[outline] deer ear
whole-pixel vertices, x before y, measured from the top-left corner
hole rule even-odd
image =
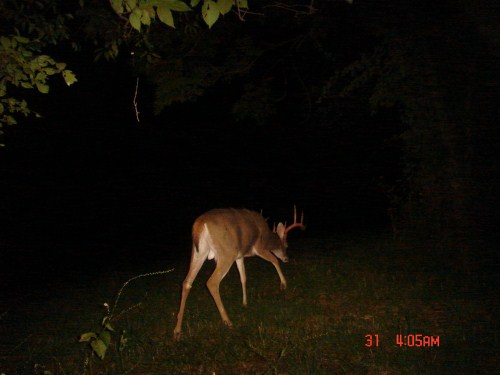
[[[276,232],[278,235],[280,239],[282,239],[284,238],[285,230],[285,226],[280,222],[277,227]]]

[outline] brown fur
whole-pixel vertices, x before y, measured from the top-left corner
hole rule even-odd
[[[231,208],[226,209],[214,209],[207,212],[198,217],[193,225],[192,231],[193,247],[198,251],[200,236],[206,224],[206,226],[211,236],[214,241],[214,245],[218,247],[231,247],[236,249],[239,256],[246,256],[250,255],[252,248],[273,250],[281,247],[281,242],[276,234],[271,232],[265,220],[259,213],[245,209],[238,210]]]
[[[190,268],[183,284],[181,300],[174,335],[176,339],[180,337],[184,312],[188,295],[196,276],[207,258],[214,258],[217,263],[215,271],[207,282],[207,286],[215,302],[224,323],[228,326],[232,325],[221,299],[218,286],[233,264],[236,262],[241,279],[243,298],[243,305],[247,305],[246,286],[246,276],[243,258],[256,255],[273,264],[281,281],[280,289],[286,289],[286,280],[282,272],[277,257],[284,262],[289,261],[286,252],[286,237],[283,224],[279,223],[277,233],[273,233],[269,228],[264,218],[259,213],[244,209],[229,209],[213,209],[203,214],[196,219],[192,228],[193,245]]]

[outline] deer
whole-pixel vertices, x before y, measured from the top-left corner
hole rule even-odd
[[[287,234],[293,229],[298,228],[305,230],[303,210],[300,222],[297,221],[297,211],[294,205],[294,222],[289,226],[281,222],[271,231],[265,219],[260,213],[245,209],[226,208],[207,211],[196,219],[192,228],[192,252],[189,270],[185,279],[182,284],[182,293],[179,311],[177,317],[177,323],[174,330],[174,340],[179,340],[181,335],[183,317],[187,298],[197,275],[207,258],[216,262],[216,268],[206,284],[215,302],[223,322],[227,327],[232,328],[232,323],[224,307],[219,291],[219,285],[235,261],[240,275],[243,298],[243,306],[247,307],[246,276],[244,262],[245,257],[257,256],[273,264],[280,279],[280,289],[285,291],[287,283],[279,263],[278,258],[284,263],[288,262],[287,249]]]

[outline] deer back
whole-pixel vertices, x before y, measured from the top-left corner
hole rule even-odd
[[[227,251],[235,254],[237,258],[253,255],[253,249],[260,250],[268,250],[279,249],[281,246],[281,242],[278,236],[270,230],[264,218],[259,213],[244,209],[229,209],[214,209],[207,212],[198,217],[193,225],[193,246],[198,250],[199,243],[203,230],[207,229],[215,252]]]

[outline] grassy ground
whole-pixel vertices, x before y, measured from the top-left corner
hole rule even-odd
[[[234,266],[221,284],[221,295],[234,326],[231,330],[224,327],[205,284],[214,267],[213,262],[207,262],[199,274],[188,300],[182,339],[178,344],[172,340],[180,294],[180,285],[186,273],[189,254],[178,264],[164,264],[165,268],[176,267],[173,272],[163,275],[137,279],[129,284],[122,294],[117,309],[118,313],[134,306],[111,321],[115,331],[104,361],[90,355],[88,343],[78,343],[77,338],[82,333],[98,329],[100,321],[107,311],[98,305],[103,302],[113,305],[117,291],[132,274],[115,274],[89,279],[76,285],[64,283],[48,290],[2,302],[0,314],[0,373],[15,374],[51,373],[58,374],[104,373],[109,374],[445,374],[498,373],[498,334],[496,288],[467,279],[446,266],[446,261],[423,255],[430,253],[416,246],[396,246],[385,240],[352,238],[348,240],[314,239],[292,240],[290,251],[291,261],[282,267],[289,283],[286,292],[279,292],[279,280],[271,264],[257,258],[246,260],[249,307],[241,307],[241,289],[237,270]],[[418,335],[431,336],[425,347],[396,345],[396,334],[410,335],[410,345]],[[367,347],[367,334],[379,342]],[[124,329],[126,342],[118,343]]]

